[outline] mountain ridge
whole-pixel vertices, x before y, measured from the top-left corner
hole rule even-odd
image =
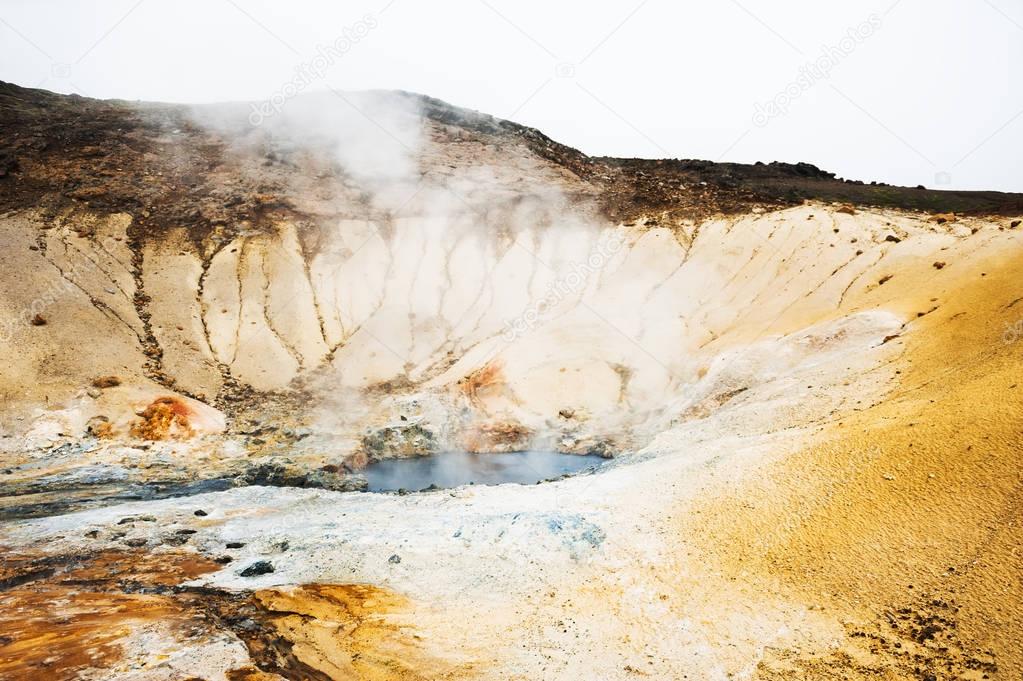
[[[255,188],[240,196],[223,196],[221,188],[202,181],[194,169],[223,163],[224,143],[198,127],[188,115],[196,106],[92,99],[74,95],[61,95],[0,82],[0,123],[6,132],[0,152],[0,180],[5,184],[0,210],[85,201],[98,208],[128,211],[139,221],[156,227],[188,221],[202,232],[228,221],[252,220],[269,211],[289,209],[287,197],[263,196]],[[660,212],[668,221],[743,213],[756,206],[769,210],[793,206],[807,200],[847,203],[851,205],[979,216],[1011,215],[1023,211],[1023,194],[909,188],[836,179],[833,174],[807,163],[734,164],[690,159],[649,159],[594,157],[555,141],[537,129],[450,104],[428,96],[400,91],[370,91],[414,102],[426,121],[483,136],[492,143],[521,143],[540,159],[571,172],[609,220],[625,221]],[[166,167],[155,139],[174,134],[176,152],[191,156],[182,168]],[[139,159],[152,153],[156,174],[141,166]],[[175,177],[177,187],[167,187],[161,176]],[[103,182],[90,181],[90,176],[103,177]]]

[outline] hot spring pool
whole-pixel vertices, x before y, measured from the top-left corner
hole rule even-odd
[[[577,455],[540,451],[477,454],[461,452],[452,452],[406,459],[390,459],[371,463],[362,471],[368,482],[368,492],[382,492],[402,490],[419,491],[434,486],[441,489],[452,488],[467,484],[494,485],[507,483],[530,484],[597,467],[607,462],[605,458],[595,455]]]

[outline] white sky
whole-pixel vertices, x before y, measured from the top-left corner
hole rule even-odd
[[[745,0],[630,0],[623,2],[541,2],[533,0],[355,0],[351,1],[271,0],[0,0],[0,80],[89,96],[186,102],[266,99],[296,78],[294,70],[369,14],[376,24],[307,89],[397,88],[419,92],[539,128],[553,138],[595,155],[698,158],[744,162],[780,160],[810,162],[846,177],[940,188],[1023,190],[1023,0],[849,0],[845,2]],[[818,59],[873,14],[875,29],[866,38],[846,42],[847,54],[832,52],[829,76],[797,84],[801,67]],[[755,104],[765,105],[791,84],[795,95],[784,114],[754,123]]]

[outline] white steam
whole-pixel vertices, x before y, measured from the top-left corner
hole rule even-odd
[[[532,441],[563,442],[558,411],[576,413],[570,447],[578,450],[597,440],[577,419],[589,415],[617,428],[619,423],[587,387],[587,373],[603,359],[581,364],[581,373],[564,371],[580,352],[608,355],[615,366],[624,365],[621,336],[586,318],[580,325],[609,339],[590,346],[543,333],[544,325],[570,313],[579,301],[599,288],[604,269],[621,260],[622,238],[588,206],[563,194],[564,180],[514,136],[441,123],[424,117],[419,97],[392,92],[326,93],[295,97],[254,126],[244,105],[197,108],[194,119],[226,140],[251,180],[281,182],[292,206],[314,206],[321,219],[305,228],[307,240],[317,245],[306,266],[321,320],[303,333],[322,334],[329,349],[309,382],[321,396],[318,425],[325,431],[348,435],[400,419],[426,418],[448,448],[466,440],[465,432],[482,423],[520,423],[534,434]],[[460,386],[464,378],[493,365],[496,381],[467,396]],[[599,375],[610,384],[601,390],[616,396],[627,372],[606,368]],[[385,399],[410,394],[422,399]]]

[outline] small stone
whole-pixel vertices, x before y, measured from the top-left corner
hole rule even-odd
[[[1021,224],[1021,220],[1015,220],[1010,223],[1010,228],[1013,229],[1017,228]]]
[[[31,321],[32,326],[42,326],[47,324],[47,319],[40,314],[36,314]]]
[[[389,557],[388,562],[391,564],[400,564],[401,562],[401,558],[398,554],[393,554]]]
[[[199,509],[199,510],[194,511],[194,515],[200,517],[204,517],[208,515],[208,513],[203,510]]]
[[[233,557],[227,555],[223,555],[214,559],[214,562],[224,565],[230,563],[234,560]]]
[[[938,270],[940,270],[946,267],[946,263],[941,261],[937,261],[933,263],[933,267]]]
[[[253,563],[248,566],[239,573],[241,577],[250,577],[273,573],[275,570],[272,564],[269,561],[261,560]]]
[[[245,546],[245,542],[229,542],[225,544],[227,549],[239,549]]]
[[[136,537],[130,538],[124,540],[124,544],[130,547],[139,548],[144,546],[148,543],[146,538],[142,537]]]

